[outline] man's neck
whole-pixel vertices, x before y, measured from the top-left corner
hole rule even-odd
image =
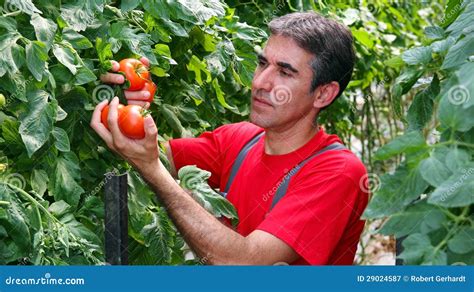
[[[294,151],[298,149],[307,143],[316,135],[319,130],[317,123],[313,123],[315,124],[303,125],[305,126],[296,124],[290,127],[285,128],[281,129],[266,129],[265,136],[265,153],[269,155],[281,155],[289,153]]]

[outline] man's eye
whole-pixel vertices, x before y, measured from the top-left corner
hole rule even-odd
[[[258,63],[259,66],[265,66],[266,64],[266,62],[262,60],[259,60]]]
[[[289,77],[291,76],[291,74],[283,70],[281,70],[280,73],[282,76]]]

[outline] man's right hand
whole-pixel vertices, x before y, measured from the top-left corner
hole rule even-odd
[[[146,100],[150,97],[150,93],[146,90],[136,91],[132,91],[124,90],[124,94],[129,104],[134,104],[139,105],[143,107],[147,105]],[[109,72],[100,76],[101,81],[105,83],[118,84],[122,84],[125,82],[125,78],[122,74],[112,73]],[[112,60],[111,62],[112,68],[111,72],[118,72],[120,67],[117,61]],[[145,66],[149,67],[149,60],[143,56],[140,60]]]

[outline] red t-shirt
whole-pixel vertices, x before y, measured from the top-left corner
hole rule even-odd
[[[358,242],[365,223],[359,219],[367,204],[368,196],[360,186],[361,179],[366,173],[366,169],[360,160],[349,150],[338,150],[328,151],[312,159],[295,174],[291,178],[286,195],[269,211],[273,197],[279,184],[287,172],[308,156],[335,142],[341,142],[336,135],[328,135],[321,127],[317,134],[306,144],[293,152],[282,155],[267,155],[264,150],[264,134],[248,153],[239,170],[228,193],[227,199],[235,206],[239,217],[239,224],[236,229],[241,235],[246,236],[256,229],[270,233],[291,246],[301,257],[292,264],[301,265],[352,265]],[[196,138],[171,139],[170,144],[176,170],[186,165],[195,165],[212,173],[208,183],[213,187],[224,190],[233,164],[239,152],[249,140],[264,130],[248,121],[222,126],[211,132],[206,132]]]

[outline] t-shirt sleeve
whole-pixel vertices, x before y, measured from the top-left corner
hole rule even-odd
[[[312,265],[326,265],[343,234],[358,201],[359,188],[350,177],[340,173],[326,176],[311,170],[305,174],[300,176],[298,180],[288,191],[285,195],[268,214],[264,220],[257,228],[258,229],[272,234],[289,245],[306,261]]]
[[[209,181],[210,187],[218,188],[222,172],[223,161],[229,144],[228,141],[231,140],[235,130],[231,125],[224,125],[211,132],[205,132],[196,138],[187,138],[173,139],[169,141],[173,158],[174,164],[177,170],[186,165],[195,165],[200,168],[212,172]]]

